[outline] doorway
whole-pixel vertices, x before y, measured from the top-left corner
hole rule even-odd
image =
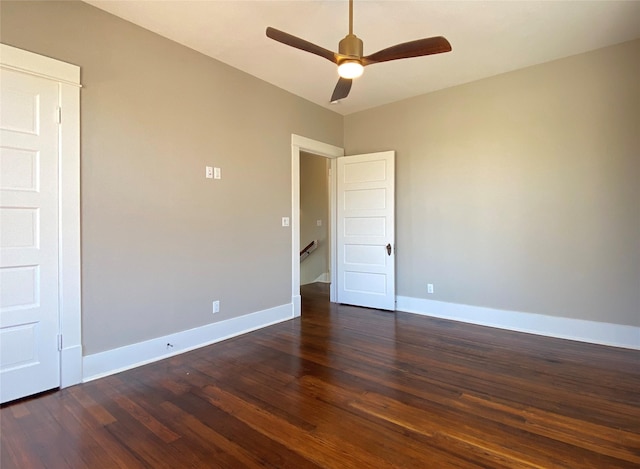
[[[300,268],[301,286],[316,283],[330,283],[330,230],[329,221],[330,217],[329,196],[329,172],[330,160],[324,157],[301,152],[300,161],[300,219],[299,217],[301,246],[300,257]]]
[[[301,315],[300,272],[300,161],[302,152],[330,158],[329,193],[330,223],[329,227],[330,247],[330,301],[395,311],[395,151],[390,151],[350,156],[345,158],[343,149],[293,134],[292,139],[292,211],[291,215],[292,237],[292,294],[293,316],[297,317]]]
[[[335,159],[344,156],[344,150],[338,147],[297,135],[292,134],[292,211],[291,215],[292,237],[292,300],[294,317],[300,316],[301,312],[300,279],[300,252],[301,248],[300,233],[300,164],[301,152],[330,159],[329,178],[329,209],[328,232],[329,242],[327,247],[331,253],[335,253],[335,229],[336,225],[335,204],[335,192],[336,182]],[[334,287],[335,283],[335,256],[331,254],[329,267],[330,275],[330,301],[336,302]]]

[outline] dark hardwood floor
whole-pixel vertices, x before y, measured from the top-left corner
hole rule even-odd
[[[241,468],[264,467],[300,469],[317,467],[370,469],[393,467],[430,468],[640,468],[640,352],[546,338],[418,316],[328,304],[326,285],[315,284],[303,288],[303,317],[179,356],[88,383],[3,406],[0,410],[1,440],[0,468]]]

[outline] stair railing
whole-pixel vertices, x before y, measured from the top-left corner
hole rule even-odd
[[[300,261],[301,261],[307,258],[312,252],[316,250],[318,246],[318,242],[317,240],[313,240],[312,242],[308,244],[305,248],[300,251]]]

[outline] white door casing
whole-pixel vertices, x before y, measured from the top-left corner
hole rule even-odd
[[[0,44],[0,105],[0,401],[5,402],[59,386],[68,386],[82,381],[82,361],[80,323],[79,157],[79,67]]]
[[[395,151],[382,152],[344,157],[337,159],[337,301],[342,303],[395,311]]]

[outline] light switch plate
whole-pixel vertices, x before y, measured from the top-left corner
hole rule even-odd
[[[221,168],[217,167],[214,167],[213,171],[213,175],[214,179],[221,179]]]
[[[206,173],[205,171],[206,178],[213,178],[214,173],[213,171],[213,167],[209,166],[206,166]]]
[[[290,221],[289,217],[282,217],[282,226],[284,227],[288,227],[290,225]]]

